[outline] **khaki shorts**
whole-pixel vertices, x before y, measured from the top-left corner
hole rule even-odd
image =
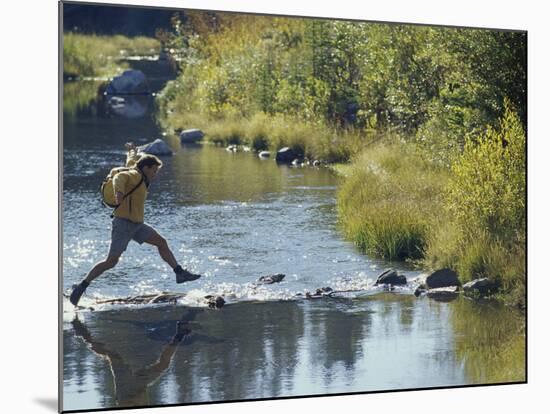
[[[124,218],[114,217],[112,223],[111,243],[108,255],[111,256],[120,256],[125,251],[130,240],[133,240],[141,244],[148,240],[150,237],[156,233],[156,229],[145,223],[135,223]]]

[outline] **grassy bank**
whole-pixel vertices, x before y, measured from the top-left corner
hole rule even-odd
[[[331,163],[349,161],[351,157],[375,139],[374,135],[359,130],[339,130],[324,123],[312,123],[286,115],[270,115],[260,112],[248,118],[242,117],[233,117],[213,119],[206,116],[171,109],[159,112],[159,118],[166,129],[177,131],[192,128],[201,128],[205,133],[205,140],[220,145],[226,146],[231,144],[246,145],[256,151],[268,150],[275,151],[288,146],[308,158],[322,160]]]
[[[71,33],[64,33],[63,40],[63,44],[64,74],[68,76],[83,77],[106,77],[115,75],[128,67],[127,63],[121,61],[124,57],[134,55],[151,55],[159,52],[160,46],[160,42],[155,39],[144,37],[139,37],[131,38],[120,35],[110,36],[86,35]]]
[[[525,135],[521,127],[526,121],[526,40],[524,34],[476,30],[458,31],[454,29],[280,18],[274,20],[251,16],[231,17],[189,13],[173,19],[174,28],[163,41],[181,57],[178,79],[171,81],[157,98],[158,118],[165,129],[176,131],[189,128],[203,128],[207,140],[224,145],[243,144],[258,150],[275,150],[288,145],[306,156],[334,163],[351,162],[338,195],[339,220],[345,235],[368,254],[392,260],[413,260],[429,268],[447,266],[457,270],[463,282],[486,276],[498,282],[506,299],[522,305],[525,282]]]
[[[448,172],[431,164],[423,159],[422,154],[411,145],[407,145],[396,139],[389,143],[380,144],[367,149],[355,158],[351,167],[347,169],[348,176],[339,190],[338,197],[338,209],[341,225],[345,235],[364,251],[369,254],[391,260],[419,259],[423,257],[429,234],[432,217],[438,216],[442,208],[442,191],[448,180]]]
[[[463,152],[455,157],[450,169],[429,161],[429,154],[413,142],[394,141],[366,149],[356,157],[347,171],[347,177],[338,194],[338,209],[341,225],[346,236],[367,253],[393,260],[414,260],[428,268],[449,267],[457,271],[462,282],[484,277],[494,280],[500,285],[500,298],[521,307],[525,306],[525,135],[517,115],[508,107],[498,127],[467,141]]]

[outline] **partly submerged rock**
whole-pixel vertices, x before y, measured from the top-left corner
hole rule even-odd
[[[257,155],[262,159],[266,159],[270,157],[271,155],[272,154],[268,151],[262,151]]]
[[[427,288],[425,284],[421,284],[415,289],[414,294],[417,298],[418,297],[427,292]]]
[[[494,293],[498,292],[498,284],[495,282],[487,278],[480,278],[482,279],[477,279],[470,282],[464,284],[463,289],[465,294],[472,295],[476,295],[487,296]]]
[[[387,285],[403,285],[407,284],[407,280],[404,275],[400,275],[396,270],[392,269],[387,269],[381,274],[380,274],[375,283],[375,286],[382,284]]]
[[[291,164],[295,159],[300,158],[300,154],[298,154],[293,150],[289,147],[285,147],[277,151],[276,158],[276,162],[280,163]]]
[[[194,143],[201,140],[204,136],[204,134],[201,130],[197,129],[189,129],[182,131],[180,134],[180,139],[181,143]]]
[[[446,268],[435,271],[426,278],[426,286],[431,289],[454,286],[460,286],[460,282],[457,275],[453,270]]]
[[[127,70],[120,75],[113,78],[106,89],[106,93],[110,95],[133,94],[149,94],[149,86],[145,74],[138,70]]]
[[[169,145],[161,139],[157,139],[150,143],[144,145],[137,148],[139,153],[143,153],[155,155],[160,156],[168,156],[173,155],[173,151]]]
[[[214,309],[218,309],[222,308],[225,304],[225,300],[220,296],[209,295],[205,297],[205,298],[209,307],[210,308]]]
[[[262,276],[257,281],[266,284],[280,283],[285,277],[285,275],[283,274],[276,274],[272,275]]]
[[[442,302],[449,302],[458,298],[459,294],[459,286],[451,286],[449,287],[434,288],[427,290],[427,296],[432,299]]]
[[[313,299],[320,298],[327,296],[329,296],[334,292],[332,288],[328,287],[321,287],[323,288],[318,288],[314,293],[308,292],[310,291],[305,292],[305,297],[309,299]]]

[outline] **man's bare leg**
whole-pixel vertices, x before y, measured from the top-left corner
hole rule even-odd
[[[188,281],[192,281],[200,278],[200,275],[192,273],[182,268],[178,263],[168,245],[166,240],[157,232],[156,232],[144,242],[156,246],[158,249],[159,254],[164,261],[171,266],[174,271],[176,275],[176,283],[182,283]]]
[[[99,262],[95,264],[86,277],[85,280],[88,284],[98,277],[106,271],[116,266],[119,260],[120,256],[109,256],[103,261]]]
[[[159,233],[156,232],[144,242],[157,247],[159,254],[164,261],[174,270],[178,265],[177,261],[169,247],[167,242]]]
[[[71,303],[75,306],[77,306],[81,296],[92,281],[98,277],[106,271],[112,268],[117,264],[119,260],[119,256],[110,255],[103,261],[97,263],[90,271],[85,279],[73,289],[70,298]]]

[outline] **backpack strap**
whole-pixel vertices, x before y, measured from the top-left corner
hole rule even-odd
[[[140,171],[141,178],[137,185],[131,189],[128,193],[124,195],[122,200],[120,204],[115,207],[111,214],[111,218],[114,218],[114,214],[117,209],[121,206],[123,201],[141,186],[142,182],[143,184],[145,180],[145,178],[142,172]]]

